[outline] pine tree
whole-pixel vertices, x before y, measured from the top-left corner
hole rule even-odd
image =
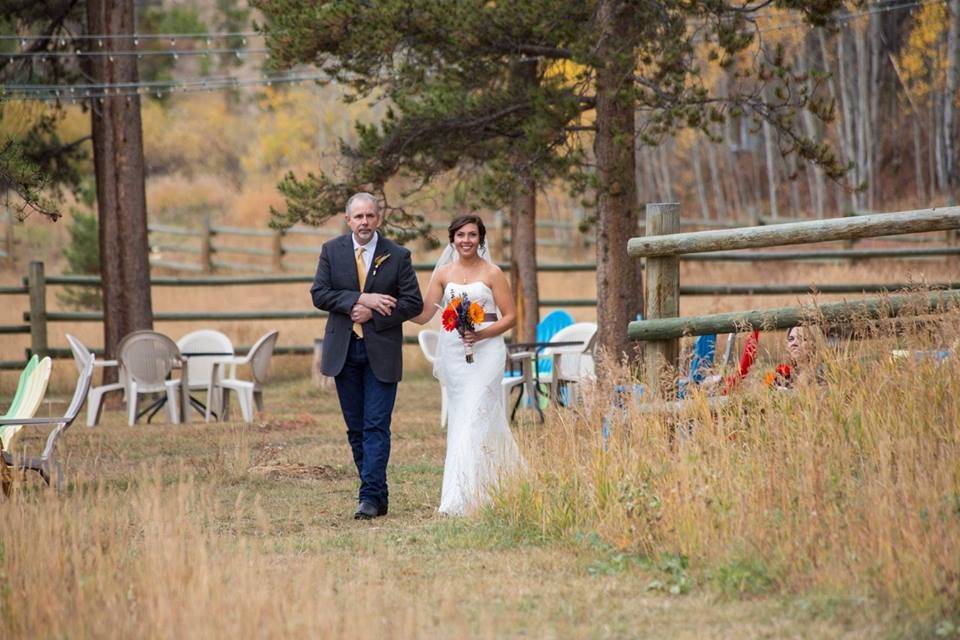
[[[275,225],[321,221],[339,212],[348,194],[361,187],[376,190],[387,201],[385,185],[394,175],[412,175],[418,188],[432,183],[439,176],[456,172],[471,191],[490,202],[508,203],[540,181],[558,179],[595,196],[599,343],[612,356],[632,355],[624,327],[641,309],[639,265],[626,256],[627,239],[638,233],[634,151],[636,144],[657,145],[683,128],[697,129],[713,139],[727,118],[749,118],[769,126],[782,151],[821,165],[829,178],[838,179],[847,171],[828,146],[803,134],[798,111],[805,108],[821,118],[832,117],[830,104],[816,97],[816,84],[794,70],[781,47],[766,52],[749,67],[739,67],[724,95],[712,95],[701,78],[701,50],[712,63],[726,68],[755,40],[755,15],[770,5],[797,12],[813,24],[823,24],[842,3],[836,0],[731,3],[720,0],[627,1],[515,0],[507,3],[472,0],[345,0],[317,3],[306,0],[254,0],[268,18],[264,28],[275,63],[281,66],[308,63],[321,68],[350,91],[348,99],[387,100],[392,108],[380,124],[358,124],[359,143],[341,147],[348,169],[344,175],[287,176],[280,186],[288,201],[287,212],[275,213]],[[423,221],[387,202],[404,234],[422,232]],[[533,69],[530,82],[517,82],[517,68]]]

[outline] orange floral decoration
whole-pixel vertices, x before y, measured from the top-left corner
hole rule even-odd
[[[482,306],[476,303],[471,303],[468,312],[469,319],[474,325],[478,325],[484,321],[485,312]]]

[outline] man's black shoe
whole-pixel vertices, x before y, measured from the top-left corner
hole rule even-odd
[[[378,509],[372,503],[366,502],[360,502],[357,510],[354,515],[354,519],[359,520],[367,520],[375,518],[379,515]]]
[[[388,503],[384,502],[385,503],[381,503],[377,511],[377,516],[386,516],[388,512]]]

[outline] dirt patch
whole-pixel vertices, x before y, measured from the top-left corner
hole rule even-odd
[[[289,479],[326,480],[338,478],[343,476],[343,471],[331,466],[325,465],[313,466],[300,463],[274,462],[266,462],[247,469],[249,473],[271,479]]]
[[[263,422],[259,424],[257,428],[262,431],[289,431],[316,427],[319,423],[316,416],[305,413],[292,416],[266,416]]]

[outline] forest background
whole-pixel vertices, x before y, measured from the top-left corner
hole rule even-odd
[[[679,201],[685,216],[719,220],[840,215],[853,211],[909,209],[955,201],[957,174],[955,131],[957,46],[949,17],[953,2],[879,2],[851,5],[828,27],[812,29],[795,15],[766,12],[758,23],[760,45],[768,51],[784,44],[798,69],[829,73],[825,83],[838,117],[826,124],[805,112],[801,115],[806,134],[829,141],[851,168],[843,183],[833,183],[820,170],[780,153],[780,142],[770,126],[732,117],[722,129],[722,140],[711,140],[690,129],[658,145],[636,148],[639,202]],[[142,105],[150,222],[194,225],[204,213],[216,223],[265,227],[271,208],[285,206],[276,185],[287,172],[337,171],[340,141],[356,142],[355,122],[378,122],[387,105],[364,102],[345,103],[337,84],[304,83],[174,91],[144,95]],[[262,38],[252,35],[223,42],[195,38],[155,41],[152,47],[170,54],[145,57],[140,63],[141,81],[171,80],[176,83],[226,75],[258,76],[268,59]],[[258,16],[240,0],[138,1],[138,33],[189,33],[250,32]],[[68,224],[49,224],[38,216],[16,232],[32,257],[47,252],[58,272],[57,259],[72,227],[81,237],[93,214],[92,160],[88,149],[76,168],[76,189],[67,195]],[[41,119],[53,117],[55,134],[66,144],[87,138],[91,121],[82,106],[63,99],[55,113],[52,100],[4,102],[0,135],[12,139],[28,134]],[[433,184],[404,206],[435,221],[446,220],[461,207],[453,178]],[[567,184],[541,186],[539,219],[578,220],[589,218],[589,204],[569,194]],[[706,81],[722,92],[730,74],[705,64]],[[190,55],[206,47],[230,52],[211,55]],[[17,40],[3,40],[4,51],[17,51]],[[8,34],[14,25],[0,25]]]

